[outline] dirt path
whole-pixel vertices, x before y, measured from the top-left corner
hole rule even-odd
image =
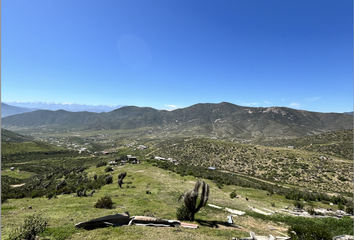
[[[237,173],[225,170],[221,170],[221,172],[231,173],[237,175],[242,176],[253,179],[264,182],[274,185],[279,185],[285,188],[290,188],[286,186],[285,186],[275,183],[271,182],[261,179],[255,178],[257,177],[252,177],[248,175]]]
[[[159,149],[159,148],[145,155],[146,156],[148,156],[153,153],[161,149]]]
[[[11,185],[10,186],[14,188],[24,186],[25,184],[26,183],[21,183],[23,184]]]
[[[353,161],[347,160],[336,159],[332,159],[332,160],[329,161],[333,161],[345,163],[351,163],[352,165]]]

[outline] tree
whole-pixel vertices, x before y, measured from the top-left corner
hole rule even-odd
[[[207,184],[203,181],[202,183],[198,180],[195,185],[194,189],[185,193],[180,196],[178,200],[182,200],[180,199],[183,198],[185,206],[187,207],[191,214],[190,217],[190,221],[194,221],[194,216],[201,208],[205,206],[208,200],[209,194],[209,185]],[[200,197],[200,201],[197,207],[197,201],[199,193],[199,188],[201,187],[202,188],[202,192]]]

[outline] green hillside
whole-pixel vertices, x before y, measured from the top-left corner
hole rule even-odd
[[[18,134],[14,132],[2,129],[1,134],[1,153],[2,165],[11,162],[17,161],[21,161],[26,158],[28,159],[32,159],[41,155],[56,154],[62,154],[70,152],[67,149],[49,144],[41,141],[37,141],[30,137]]]
[[[15,155],[25,154],[29,155],[33,153],[47,152],[64,150],[63,148],[40,142],[22,142],[18,143],[6,142],[2,142],[1,145],[1,154],[2,158],[6,158],[10,156]]]
[[[3,118],[2,123],[5,128],[39,128],[41,127],[83,131],[129,129],[150,128],[149,136],[154,138],[164,136],[192,136],[215,137],[225,139],[257,139],[263,136],[265,139],[274,138],[295,137],[306,136],[310,134],[316,134],[336,130],[353,129],[353,117],[345,114],[333,113],[323,113],[303,111],[282,107],[259,108],[245,107],[235,105],[229,103],[224,102],[217,104],[198,104],[185,108],[172,111],[158,110],[150,108],[142,108],[130,106],[121,108],[107,113],[69,112],[61,110],[57,111],[37,111]],[[33,129],[33,131],[38,131],[38,129]]]
[[[155,156],[175,158],[185,164],[197,166],[212,167],[262,179],[274,182],[289,184],[312,189],[322,189],[337,192],[352,192],[353,182],[351,181],[353,173],[353,161],[343,161],[334,159],[329,155],[325,155],[321,153],[305,151],[294,149],[266,147],[261,146],[238,144],[218,140],[204,139],[186,139],[174,140],[165,141],[155,146],[158,148],[154,153]]]
[[[49,200],[45,197],[38,196],[42,185],[50,181],[54,186],[64,178],[68,184],[66,189],[72,185],[76,186],[77,179],[81,176],[89,181],[78,186],[85,187],[89,193],[92,188],[88,184],[92,182],[94,174],[101,176],[105,174],[105,166],[97,168],[93,165],[81,173],[53,174],[48,180],[37,177],[32,186],[38,183],[39,188],[31,190],[34,198],[10,199],[2,204],[2,237],[7,238],[15,228],[21,226],[25,216],[39,214],[48,221],[49,225],[44,233],[40,234],[40,238],[51,239],[150,239],[227,239],[234,237],[240,238],[249,236],[249,231],[255,232],[259,235],[275,234],[268,226],[273,226],[279,232],[275,235],[289,235],[289,228],[298,224],[330,228],[326,233],[330,237],[342,234],[352,234],[352,228],[347,224],[353,220],[347,216],[340,220],[334,219],[315,219],[301,218],[287,215],[279,209],[294,205],[294,201],[277,194],[269,195],[268,191],[231,185],[225,185],[221,188],[210,179],[202,179],[210,185],[210,194],[208,203],[245,212],[245,215],[234,217],[235,225],[231,227],[227,222],[228,211],[207,206],[201,209],[192,223],[199,225],[198,229],[178,228],[166,228],[146,227],[134,225],[130,226],[101,228],[89,230],[74,228],[76,223],[83,222],[91,219],[128,211],[131,216],[153,216],[163,219],[176,219],[176,210],[182,203],[177,201],[180,194],[194,187],[195,182],[200,178],[186,175],[182,175],[156,167],[146,160],[141,164],[120,166],[114,167],[113,182],[117,182],[117,175],[122,172],[128,172],[123,187],[119,188],[116,183],[103,185],[92,197],[76,197],[71,194],[59,194]],[[110,196],[113,201],[113,209],[101,209],[92,207],[103,196]],[[280,213],[271,216],[267,216],[251,211],[250,206],[259,209],[267,208]],[[231,192],[236,192],[238,197],[233,199],[229,197]],[[315,206],[325,206],[324,202],[316,202]],[[23,192],[27,192],[29,188],[23,187]],[[337,209],[337,205],[333,205],[332,209]]]
[[[340,131],[335,131],[318,135],[311,136],[302,138],[288,139],[277,140],[269,141],[261,141],[257,143],[266,146],[284,147],[291,146],[305,150],[309,151],[318,152],[323,154],[351,160],[353,159],[353,143],[354,145],[353,136],[353,130],[344,130]]]
[[[352,182],[346,178],[353,175],[352,165],[349,161],[333,163],[328,155],[326,160],[319,159],[319,153],[302,150],[240,144],[218,140],[204,139],[181,138],[164,141],[157,139],[149,141],[139,140],[119,140],[119,147],[107,155],[99,153],[93,155],[76,151],[70,151],[42,142],[2,142],[2,149],[6,155],[2,157],[1,187],[2,191],[2,237],[8,239],[16,228],[21,226],[25,217],[39,214],[50,223],[38,238],[49,239],[225,239],[247,237],[251,230],[259,235],[275,234],[268,226],[277,228],[277,235],[289,235],[294,226],[311,226],[309,231],[319,231],[318,229],[328,229],[322,234],[331,237],[342,234],[353,234],[350,217],[317,219],[296,217],[279,210],[296,204],[297,200],[306,201],[305,208],[314,207],[330,208],[334,210],[343,209],[350,212],[352,200],[345,196],[351,196]],[[88,230],[75,228],[75,224],[96,218],[118,213],[129,212],[131,216],[153,216],[164,219],[177,219],[177,209],[183,205],[177,200],[180,195],[193,188],[197,180],[204,180],[210,187],[208,203],[245,212],[245,215],[234,217],[234,227],[226,222],[230,212],[206,206],[196,213],[194,222],[183,221],[198,224],[198,229],[176,228],[161,228],[137,226],[111,227]],[[113,172],[107,172],[106,162],[133,154],[141,160],[141,164],[130,164],[119,166],[113,166]],[[113,209],[93,208],[98,199],[106,196],[112,197]],[[65,139],[70,143],[85,144],[88,139],[69,134]],[[180,161],[179,165],[151,159],[154,156],[171,157]],[[251,209],[264,210],[265,208],[278,213],[267,217]],[[117,186],[118,174],[128,172],[121,189]],[[102,134],[104,146],[111,146],[112,142],[109,136]],[[78,192],[89,192],[96,190],[93,197],[77,196]],[[136,148],[141,143],[150,147],[144,150]],[[113,177],[111,184],[105,180],[109,175]],[[217,167],[216,171],[208,170],[209,166]],[[56,186],[65,180],[65,186]],[[312,175],[315,179],[304,180]],[[101,141],[93,141],[99,146]],[[10,167],[15,167],[15,171],[10,171]],[[332,192],[342,192],[340,196]],[[329,202],[335,203],[330,207]],[[326,194],[327,190],[333,194]]]
[[[25,136],[5,129],[1,129],[1,141],[4,142],[24,142],[33,140],[33,138],[29,136]]]

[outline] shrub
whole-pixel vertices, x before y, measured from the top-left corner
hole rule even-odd
[[[58,195],[63,193],[64,194],[70,194],[71,192],[70,188],[67,186],[65,186],[65,187],[58,190],[57,193]]]
[[[110,175],[106,177],[104,181],[105,181],[105,184],[111,184],[113,181],[112,175],[111,177]]]
[[[25,218],[23,226],[20,227],[11,232],[9,236],[9,239],[13,240],[22,239],[35,239],[36,235],[43,232],[45,230],[47,223],[47,221],[43,219],[40,215],[31,215],[33,216],[28,216]]]
[[[230,192],[230,198],[232,199],[236,198],[237,195],[235,191],[234,190],[231,194]]]
[[[354,215],[354,211],[353,207],[346,207],[345,212],[346,210],[346,213],[353,215]]]
[[[182,205],[178,208],[177,207],[176,216],[178,220],[182,220],[191,221],[192,217],[192,213],[189,211],[188,206],[187,208],[184,204]]]
[[[53,190],[53,191],[47,194],[46,197],[46,198],[50,199],[54,197],[55,198],[56,198],[56,194],[57,195],[55,190]]]
[[[111,209],[113,207],[113,203],[111,197],[107,196],[106,196],[104,197],[103,197],[96,202],[94,206],[96,208],[102,208]]]
[[[113,168],[111,166],[107,166],[104,171],[107,172],[113,171]]]
[[[271,206],[274,207],[276,206],[275,203],[271,203]]]
[[[107,165],[107,162],[103,161],[99,161],[96,165],[97,168],[103,166]]]
[[[324,228],[318,224],[313,223],[311,222],[303,221],[299,220],[298,222],[292,223],[288,231],[291,237],[291,239],[298,240],[305,240],[309,239],[322,240],[331,240],[333,236],[332,235],[332,234],[328,228]],[[293,230],[296,234],[296,235],[292,232]]]
[[[40,197],[44,195],[44,191],[40,190],[33,190],[31,193],[31,198],[33,198]]]
[[[147,194],[151,194],[151,191],[147,190],[146,193]]]
[[[340,210],[344,210],[344,205],[340,203],[338,203],[338,209]]]
[[[315,214],[315,209],[314,211],[315,206],[313,202],[308,202],[307,207],[307,209],[306,209],[309,214],[311,215]]]
[[[304,205],[304,203],[300,201],[294,201],[294,206],[298,208],[303,209]]]

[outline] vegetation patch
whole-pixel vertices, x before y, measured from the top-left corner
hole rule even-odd
[[[9,238],[10,240],[27,239],[31,240],[36,238],[36,236],[44,231],[47,225],[47,220],[45,220],[39,215],[32,215],[26,217],[22,226],[16,229],[11,232]]]
[[[96,208],[102,208],[111,209],[113,206],[113,202],[110,196],[105,196],[103,197],[96,202],[94,206]]]

